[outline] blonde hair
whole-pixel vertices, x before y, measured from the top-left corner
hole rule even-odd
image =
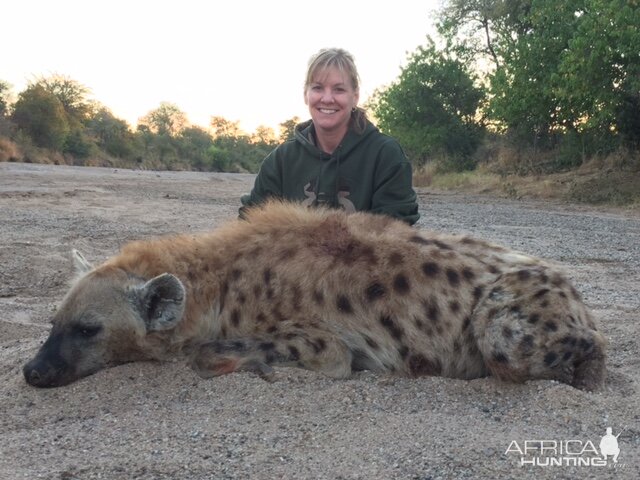
[[[354,91],[359,92],[360,84],[360,78],[355,63],[353,55],[344,49],[335,48],[322,49],[311,57],[309,61],[304,87],[305,94],[319,73],[330,68],[335,68],[343,74],[349,81]],[[351,124],[356,132],[361,133],[365,130],[368,120],[365,111],[359,107],[355,107],[351,117]]]

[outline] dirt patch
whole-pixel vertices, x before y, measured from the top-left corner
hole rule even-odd
[[[88,479],[93,478],[191,479],[250,478],[570,478],[640,478],[640,348],[638,344],[640,300],[640,215],[546,202],[520,202],[483,196],[420,192],[421,227],[457,233],[469,233],[562,263],[599,319],[611,345],[606,388],[602,393],[589,394],[555,382],[538,381],[520,385],[501,383],[490,378],[467,381],[430,377],[414,380],[362,373],[342,382],[311,372],[295,369],[277,369],[277,382],[270,384],[246,372],[203,381],[181,362],[129,364],[97,373],[65,388],[41,390],[27,386],[20,371],[48,334],[48,319],[66,290],[72,271],[69,250],[77,247],[90,261],[98,262],[115,253],[127,241],[167,233],[204,231],[236,216],[240,195],[250,189],[252,175],[138,171],[0,163],[0,428],[0,478]],[[592,442],[597,450],[607,427],[619,434],[620,458],[607,466],[572,466],[572,457],[591,460],[592,454],[548,454],[565,462],[560,466],[521,466],[513,441],[522,449],[528,439],[556,442],[574,440],[574,449]]]

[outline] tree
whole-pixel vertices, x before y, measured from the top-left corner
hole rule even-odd
[[[171,137],[177,136],[189,123],[186,114],[179,109],[176,105],[168,102],[161,102],[160,106],[156,109],[151,111],[139,120],[139,124],[147,125],[152,132],[161,135],[165,135]]]
[[[15,105],[12,117],[13,122],[23,131],[29,135],[36,145],[59,151],[63,149],[68,134],[70,129],[67,115],[62,104],[58,98],[39,84],[29,85],[26,90],[20,93]]]
[[[456,52],[459,59],[466,61],[475,61],[478,66],[487,60],[493,64],[494,69],[499,68],[518,37],[528,31],[530,27],[525,18],[531,6],[532,0],[450,0],[443,5],[436,27],[438,31],[448,43],[448,49]]]
[[[619,132],[624,142],[635,148],[640,147],[640,52],[640,2],[625,0],[586,0],[582,9],[576,12],[577,24],[566,50],[562,52],[557,74],[554,78],[557,92],[565,112],[570,112],[579,129],[586,130],[594,129],[603,132]]]
[[[576,118],[574,114],[563,109],[555,83],[561,57],[567,49],[579,18],[576,13],[584,5],[584,0],[567,0],[563,2],[552,0],[539,0],[532,3],[526,15],[527,30],[518,34],[514,41],[503,53],[504,63],[491,77],[490,88],[491,98],[489,112],[491,118],[500,122],[515,133],[525,143],[537,146],[539,142],[547,142],[566,128],[573,128]]]
[[[211,170],[216,171],[227,172],[232,171],[232,162],[229,151],[225,149],[219,147],[213,144],[207,151],[208,161]]]
[[[442,10],[438,28],[452,50],[461,58],[471,58],[477,65],[490,60],[488,117],[505,128],[521,146],[554,147],[577,138],[584,155],[590,153],[587,144],[599,145],[594,151],[618,137],[625,144],[634,147],[640,144],[640,41],[640,2],[636,0],[568,0],[561,2],[554,0],[448,0]]]
[[[196,126],[192,126],[182,130],[178,139],[178,150],[180,157],[187,160],[189,164],[198,169],[204,170],[209,168],[209,150],[213,143],[213,137],[205,130]]]
[[[437,49],[432,42],[425,47],[421,47],[410,56],[408,63],[403,69],[398,79],[386,89],[375,92],[371,106],[382,130],[397,138],[413,160],[420,164],[436,157],[447,157],[457,162],[460,167],[468,165],[468,159],[478,146],[482,129],[476,117],[483,95],[482,90],[474,85],[475,78],[462,62]]]
[[[212,116],[210,123],[210,129],[213,136],[215,138],[223,137],[234,138],[240,137],[242,135],[242,131],[239,124],[239,121],[230,121],[222,117],[218,116]]]
[[[253,136],[248,135],[240,129],[239,122],[227,120],[221,116],[211,117],[210,125],[213,138],[213,145],[209,150],[209,157],[213,168],[217,170],[232,171],[244,171],[253,172],[257,171],[262,160],[276,145],[273,130],[261,126]]]
[[[57,97],[61,103],[70,121],[72,127],[76,128],[87,121],[93,109],[93,103],[88,97],[90,93],[89,88],[66,76],[58,74],[47,77],[40,77],[36,79],[35,84],[40,85],[46,90]]]
[[[8,113],[9,101],[8,97],[10,90],[10,86],[7,82],[0,80],[0,118]]]
[[[275,146],[277,142],[276,136],[273,128],[261,125],[256,128],[255,132],[251,135],[250,139],[251,143],[256,144],[272,145]]]
[[[114,157],[123,158],[130,158],[136,150],[134,137],[126,121],[117,118],[105,107],[100,107],[88,122],[87,126],[90,133],[95,139],[98,146]]]
[[[294,138],[295,128],[301,121],[299,117],[295,116],[279,124],[280,128],[280,135],[279,137],[281,142]]]

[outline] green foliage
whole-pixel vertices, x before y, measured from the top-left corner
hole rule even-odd
[[[514,39],[527,32],[529,26],[525,20],[528,11],[531,5],[531,0],[451,0],[445,2],[436,25],[439,34],[445,39],[450,50],[455,50],[459,58],[467,63],[475,62],[477,68],[483,63],[490,63],[494,68],[498,68],[503,63],[505,53],[514,45]]]
[[[468,160],[474,152],[481,138],[482,128],[476,116],[483,97],[482,90],[474,85],[474,76],[461,61],[437,50],[432,42],[426,47],[420,47],[410,58],[397,81],[387,88],[377,92],[370,106],[372,108],[382,130],[398,139],[412,159],[420,164],[436,157],[445,157],[453,164],[465,169],[469,166]]]
[[[158,108],[150,112],[139,120],[139,124],[147,126],[151,132],[155,133],[161,136],[176,137],[187,126],[188,122],[186,114],[179,109],[176,105],[168,102],[162,102]]]
[[[257,172],[262,161],[276,145],[275,140],[265,140],[253,139],[245,134],[239,134],[238,136],[224,135],[214,137],[213,148],[209,148],[209,154],[212,161],[212,168],[222,171],[247,172]]]
[[[242,136],[242,134],[239,123],[238,121],[230,121],[222,117],[218,116],[211,117],[210,126],[211,131],[214,138],[234,138]]]
[[[437,22],[441,43],[430,42],[412,53],[397,80],[376,92],[368,103],[382,130],[397,138],[417,167],[428,162],[438,174],[468,169],[483,161],[494,162],[514,173],[541,173],[574,168],[591,160],[620,151],[638,154],[640,144],[640,0],[445,0]],[[251,136],[242,131],[238,122],[214,116],[206,129],[189,125],[187,117],[176,105],[165,102],[141,118],[136,131],[90,99],[88,88],[64,76],[56,75],[35,80],[11,105],[8,85],[0,80],[0,133],[20,146],[31,144],[55,150],[56,161],[135,165],[144,168],[162,168],[254,172],[277,143],[272,129],[260,126]],[[291,139],[299,119],[294,117],[280,124],[280,141]]]
[[[640,32],[640,2],[636,0],[497,0],[449,0],[442,9],[438,27],[450,50],[476,65],[487,65],[488,101],[485,111],[487,118],[497,130],[506,134],[505,138],[518,148],[528,150],[537,155],[544,151],[555,151],[557,156],[552,163],[561,169],[576,166],[592,156],[613,151],[621,145],[636,149],[640,147]]]
[[[9,105],[8,95],[10,91],[10,87],[8,83],[4,81],[0,80],[0,117],[2,117],[8,113],[8,109]]]
[[[3,112],[12,111],[10,118],[0,114],[0,137],[7,138],[7,145],[12,141],[29,153],[24,158],[30,161],[49,161],[55,163],[68,163],[111,166],[123,166],[162,169],[189,169],[246,172],[257,172],[263,159],[278,144],[273,129],[261,125],[251,136],[241,131],[238,121],[230,121],[220,117],[213,117],[210,130],[195,126],[190,126],[186,115],[176,105],[164,102],[141,119],[136,131],[132,131],[126,121],[116,117],[105,107],[87,98],[89,89],[64,76],[56,75],[48,78],[39,78],[20,94],[18,100],[12,107],[9,103],[9,85],[0,81],[0,98]],[[39,150],[37,146],[52,151]]]
[[[231,156],[229,151],[219,147],[215,145],[213,145],[207,150],[208,164],[210,170],[215,171],[227,172],[232,171],[232,163]]]
[[[209,156],[212,168],[219,171],[248,172],[257,172],[262,161],[277,144],[273,131],[266,127],[259,127],[253,136],[249,136],[241,131],[238,121],[230,121],[220,117],[212,117],[210,126],[213,133],[213,146],[209,150]]]
[[[92,153],[94,144],[88,136],[80,129],[74,129],[67,135],[64,143],[63,152],[70,154],[74,157],[80,159],[86,159]]]
[[[95,140],[98,147],[102,149],[112,156],[123,159],[131,159],[136,152],[138,143],[129,128],[128,124],[123,120],[116,118],[106,107],[99,108],[87,123],[87,128],[89,133]]]
[[[93,108],[93,104],[88,98],[90,91],[87,87],[72,79],[63,75],[56,74],[49,77],[39,77],[34,84],[42,86],[47,91],[56,96],[61,103],[67,115],[70,125],[74,129],[78,129],[87,121],[91,114]]]
[[[562,53],[566,50],[579,18],[574,12],[585,2],[581,0],[568,0],[564,2],[558,2],[554,0],[538,0],[533,2],[526,16],[526,22],[529,28],[518,36],[514,43],[508,46],[503,52],[504,63],[491,77],[491,99],[489,111],[490,116],[515,132],[519,138],[536,142],[546,142],[558,128],[574,127],[573,116],[563,109],[554,84]]]
[[[636,0],[586,0],[579,14],[576,27],[573,32],[567,48],[562,54],[558,72],[555,77],[558,94],[566,111],[571,112],[578,123],[578,127],[584,130],[617,131],[622,135],[623,141],[637,148],[640,144],[640,31],[640,3]]]
[[[67,115],[61,102],[57,97],[38,84],[33,84],[21,93],[13,108],[12,121],[24,132],[29,135],[36,145],[58,151],[62,151],[70,129]]]
[[[206,131],[199,127],[188,127],[183,129],[178,138],[178,151],[180,158],[184,159],[194,168],[200,170],[210,170],[210,159],[209,150],[213,145],[213,137]]]
[[[279,124],[280,128],[280,140],[283,142],[294,138],[295,129],[296,125],[300,123],[300,118],[295,116]]]

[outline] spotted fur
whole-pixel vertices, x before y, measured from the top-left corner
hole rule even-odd
[[[247,369],[270,379],[273,365],[293,365],[340,378],[362,369],[408,376],[433,375],[470,379],[492,374],[504,380],[555,379],[590,391],[603,385],[606,341],[576,290],[559,269],[541,260],[478,239],[419,231],[387,217],[365,213],[349,214],[333,211],[311,210],[290,204],[273,202],[249,212],[245,221],[233,221],[210,233],[167,237],[131,243],[96,269],[77,257],[83,275],[73,287],[55,316],[51,335],[35,358],[23,368],[27,382],[39,386],[63,385],[108,366],[143,359],[163,359],[186,354],[197,371],[206,377]]]

